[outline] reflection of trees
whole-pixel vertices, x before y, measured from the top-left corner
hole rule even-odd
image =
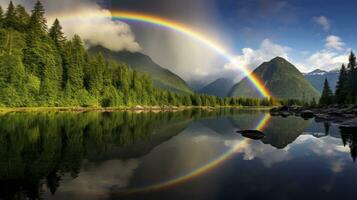
[[[329,135],[331,124],[328,122],[324,122],[325,134],[326,136]]]
[[[357,139],[356,130],[354,129],[349,129],[351,130],[345,129],[341,129],[341,136],[344,146],[348,145],[350,148],[350,153],[353,160],[355,163],[357,156]]]
[[[24,199],[27,197],[31,199],[37,199],[41,197],[43,185],[46,185],[49,191],[54,194],[59,187],[61,178],[64,174],[69,174],[74,178],[78,176],[84,158],[92,158],[111,151],[114,148],[129,146],[143,140],[148,140],[156,134],[158,129],[164,129],[169,126],[172,134],[177,134],[173,128],[183,128],[174,125],[192,117],[192,111],[181,111],[183,112],[138,113],[126,112],[104,113],[95,112],[79,113],[11,113],[0,115],[0,187],[2,188],[0,194],[0,199]]]

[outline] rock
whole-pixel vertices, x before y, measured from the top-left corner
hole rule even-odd
[[[326,114],[324,114],[318,113],[320,114],[315,114],[315,121],[318,122],[330,121],[334,119],[330,116]]]
[[[345,129],[349,129],[354,128],[352,129],[357,129],[357,118],[353,118],[353,119],[343,122],[340,126],[340,128]],[[356,133],[357,135],[357,130]]]
[[[347,113],[342,115],[344,118],[355,118],[355,116],[356,115]]]
[[[272,108],[270,111],[271,116],[279,116],[280,114],[280,109],[278,108]]]
[[[262,132],[257,130],[241,130],[243,131],[238,131],[238,133],[242,134],[243,137],[245,137],[255,140],[260,140],[264,138],[265,136],[266,135]]]
[[[284,111],[280,113],[281,116],[285,118],[290,116],[292,114],[290,112]]]
[[[136,106],[132,109],[137,110],[144,110],[144,107],[143,107],[139,105]]]
[[[309,119],[314,117],[315,115],[313,111],[309,110],[305,110],[301,112],[300,115],[302,117],[306,119]]]
[[[329,115],[342,116],[343,115],[343,111],[339,110],[341,109],[335,108],[330,108],[325,111],[325,112],[329,114]]]

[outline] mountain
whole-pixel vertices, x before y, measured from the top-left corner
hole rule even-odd
[[[265,62],[252,72],[255,75],[261,79],[265,83],[265,87],[270,91],[275,98],[284,99],[291,99],[310,100],[314,98],[317,100],[320,96],[319,92],[306,80],[304,78],[303,74],[293,65],[283,58],[277,57],[268,62]],[[260,97],[260,95],[255,89],[247,78],[245,78],[240,82],[233,87],[230,92],[230,96],[256,97]]]
[[[336,89],[336,85],[338,80],[339,74],[339,70],[325,71],[318,69],[308,73],[304,74],[305,79],[309,81],[312,85],[315,88],[319,91],[322,92],[324,83],[324,80],[327,79],[329,83],[331,88],[334,91]]]
[[[230,90],[234,84],[233,80],[226,78],[220,78],[218,79],[204,87],[198,91],[198,93],[211,95],[215,96],[224,97],[228,96]]]
[[[155,63],[150,57],[144,54],[137,52],[122,51],[116,52],[108,49],[101,46],[96,46],[89,49],[89,53],[102,53],[105,58],[125,63],[131,68],[136,70],[136,71],[150,75],[154,82],[154,85],[159,88],[165,89],[176,92],[183,93],[192,93],[192,91],[189,87],[184,80],[177,75]]]

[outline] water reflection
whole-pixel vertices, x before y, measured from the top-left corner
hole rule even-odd
[[[344,187],[349,187],[357,177],[355,166],[348,155],[355,161],[357,154],[357,138],[353,133],[339,130],[334,124],[318,123],[313,120],[305,120],[295,117],[284,118],[278,117],[271,118],[266,112],[253,110],[233,110],[225,109],[216,111],[190,110],[175,112],[145,113],[117,112],[113,113],[88,112],[84,113],[8,113],[0,116],[0,199],[23,199],[27,197],[33,199],[116,199],[120,197],[142,199],[144,194],[146,199],[185,199],[189,198],[202,199],[233,198],[239,197],[252,199],[264,196],[269,199],[276,198],[301,198],[311,192],[306,186],[314,187],[303,178],[314,177],[315,195],[322,197],[325,191],[334,192]],[[242,137],[237,131],[246,129],[261,130],[267,135],[264,139],[255,141]]]

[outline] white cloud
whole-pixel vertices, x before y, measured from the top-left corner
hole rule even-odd
[[[65,34],[70,37],[76,34],[80,35],[88,44],[95,45],[99,44],[116,51],[121,50],[137,51],[140,50],[140,46],[135,40],[135,38],[129,26],[125,23],[112,20],[111,11],[103,9],[97,5],[95,0],[62,0],[58,1],[48,0],[43,0],[41,1],[44,5],[48,19],[49,26],[51,25],[55,18],[59,18],[60,21],[64,29]],[[23,5],[30,11],[37,0],[15,0],[14,3]],[[10,0],[0,0],[0,3],[5,9]]]
[[[305,62],[300,64],[300,65],[304,72],[308,72],[313,70],[314,69],[319,69],[328,71],[331,70],[335,70],[336,68],[340,68],[342,64],[348,62],[348,55],[350,51],[350,49],[345,48],[345,44],[341,38],[335,35],[330,35],[326,37],[325,42],[325,48],[316,52],[315,52],[306,58]]]
[[[62,195],[67,195],[72,196],[79,193],[77,192],[80,191],[87,195],[85,199],[98,199],[98,195],[103,195],[107,197],[112,189],[118,189],[127,187],[135,171],[138,167],[140,165],[140,161],[136,159],[133,159],[124,161],[120,160],[112,160],[106,161],[100,164],[88,163],[86,165],[81,171],[80,175],[75,179],[71,179],[63,185],[60,189]],[[66,199],[69,197],[65,198],[62,199]]]
[[[325,31],[329,31],[331,27],[331,24],[328,18],[324,16],[321,16],[317,17],[313,17],[313,21],[317,24],[321,26],[324,30]]]
[[[264,39],[261,43],[259,49],[245,48],[242,49],[242,54],[235,57],[235,62],[227,63],[224,67],[225,70],[236,71],[236,73],[239,74],[240,68],[242,66],[250,68],[248,69],[253,69],[257,67],[264,62],[268,61],[278,56],[282,57],[289,60],[288,53],[291,49],[288,47],[273,43],[272,41],[268,39]],[[237,79],[238,79],[243,77],[237,77]]]
[[[326,38],[326,42],[325,47],[329,49],[342,50],[344,45],[345,45],[340,37],[333,35],[331,35]]]
[[[321,50],[311,55],[307,60],[307,64],[305,64],[305,65],[313,67],[314,69],[316,68],[324,70],[332,70],[337,68],[341,66],[342,64],[347,62],[348,60],[348,54],[347,52],[343,54],[338,54],[337,52],[326,50]]]
[[[253,160],[257,158],[261,160],[266,167],[271,167],[276,164],[287,160],[292,159],[292,157],[289,153],[290,146],[283,149],[277,149],[274,147],[270,145],[265,144],[260,141],[255,141],[247,140],[249,141],[249,145],[242,145],[242,146],[237,153],[243,153],[244,155],[244,160]],[[242,142],[241,140],[224,140],[224,145],[231,148],[234,148]]]

